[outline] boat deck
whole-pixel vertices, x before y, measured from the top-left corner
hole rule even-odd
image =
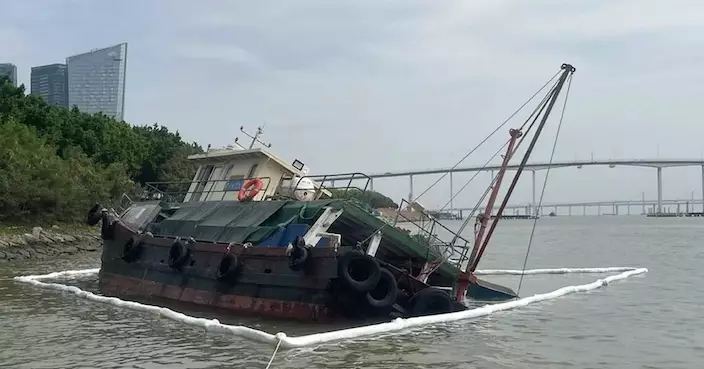
[[[260,245],[289,225],[313,225],[326,208],[343,209],[342,215],[329,227],[329,232],[342,234],[343,245],[352,246],[367,241],[378,229],[383,235],[376,255],[381,259],[411,269],[412,273],[419,269],[426,260],[434,260],[440,257],[438,244],[448,246],[429,232],[424,237],[420,237],[379,218],[363,205],[351,200],[327,199],[307,202],[285,200],[248,202],[228,201],[174,203],[160,202],[161,210],[166,219],[148,225],[146,229],[158,236],[192,238],[200,241],[224,243],[250,243]],[[460,271],[454,263],[443,263],[435,273],[443,279],[454,280]]]

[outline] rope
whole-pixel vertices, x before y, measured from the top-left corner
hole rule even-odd
[[[558,139],[563,121],[565,111],[571,86],[572,79],[572,75],[570,74],[562,110],[557,128],[557,130],[550,157],[540,197],[538,205],[538,210],[542,203],[551,167],[556,149]],[[517,289],[517,293],[519,295],[525,273],[525,270],[531,247],[538,219],[538,217],[535,217],[529,240],[528,247],[526,252],[522,269],[522,273],[519,280],[519,284]]]
[[[265,369],[269,369],[277,353],[279,348],[282,341],[279,339],[275,349]]]

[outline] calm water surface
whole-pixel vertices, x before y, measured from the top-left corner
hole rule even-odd
[[[527,268],[631,266],[648,267],[649,272],[589,293],[576,294],[479,319],[429,327],[403,334],[278,352],[272,368],[684,368],[704,368],[704,294],[701,290],[704,273],[704,219],[651,219],[640,217],[605,217],[544,218],[539,221]],[[210,333],[163,318],[83,300],[71,295],[12,281],[11,276],[98,267],[98,254],[76,258],[39,262],[0,264],[0,368],[264,368],[272,353],[273,347],[222,334]],[[480,268],[521,269],[532,221],[504,221]],[[526,276],[519,294],[523,296],[550,291],[563,286],[593,282],[604,275]],[[223,322],[244,324],[274,333],[284,331],[289,335],[305,334],[321,328],[253,319],[219,317]],[[518,277],[490,277],[489,280],[517,288]],[[95,292],[97,283],[94,279],[70,282]]]

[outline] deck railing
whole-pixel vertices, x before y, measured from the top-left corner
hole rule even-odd
[[[115,203],[114,208],[117,213],[117,214],[122,215],[131,205],[133,201],[132,200],[127,194],[128,193],[123,193],[119,200]]]
[[[328,175],[321,175],[297,177],[290,176],[282,179],[293,181],[290,184],[293,188],[286,188],[290,191],[308,190],[311,189],[306,183],[309,179],[313,184],[313,188],[316,192],[316,200],[321,198],[326,192],[330,192],[331,197],[336,198],[355,198],[363,200],[366,195],[371,199],[372,194],[366,191],[371,182],[371,178],[362,173],[355,172],[353,173],[348,173]],[[277,191],[277,196],[288,198],[293,197],[283,191]],[[337,186],[336,180],[340,177],[348,177],[341,186]],[[361,181],[365,181],[361,187],[353,185],[353,181]],[[325,184],[330,181],[330,185]]]
[[[206,182],[200,181],[151,182],[145,183],[144,189],[145,191],[142,200],[164,200],[170,202],[199,201],[222,201],[228,193],[237,193],[246,182],[252,178],[237,179],[210,180]],[[270,177],[258,177],[264,184],[259,193],[267,194],[272,181]],[[194,184],[195,188],[191,189]]]
[[[320,183],[324,187],[326,182],[331,182],[331,186],[326,186],[326,188],[347,189],[357,189],[362,191],[366,191],[372,183],[372,178],[363,173],[357,172],[352,172],[348,173],[344,173],[309,176],[304,177]],[[353,181],[363,181],[364,183],[363,187],[353,186]],[[346,185],[339,187],[335,185],[335,182],[346,182]]]
[[[458,234],[441,223],[426,211],[421,209],[415,209],[406,213],[403,209],[411,209],[410,204],[407,200],[403,199],[400,204],[392,224],[397,227],[399,223],[409,223],[417,229],[411,230],[406,229],[415,240],[425,245],[430,249],[437,253],[437,258],[443,262],[448,262],[457,268],[461,268],[468,258],[473,243]],[[443,240],[437,233],[444,233],[444,238],[450,241]],[[429,257],[428,261],[432,262],[433,257]],[[410,216],[407,214],[413,214],[418,216]],[[440,266],[438,264],[435,269]]]
[[[321,198],[326,191],[332,192],[332,197],[338,198],[354,197],[362,200],[365,195],[372,195],[366,191],[372,179],[362,173],[346,173],[322,176],[284,177],[273,194],[268,192],[273,180],[268,177],[259,177],[265,184],[260,192],[266,194],[260,199],[295,199],[293,193],[302,190],[314,190],[316,194],[315,200]],[[227,194],[239,191],[242,185],[252,178],[237,179],[211,180],[204,183],[197,181],[151,182],[145,183],[142,200],[164,200],[170,202],[199,201],[223,201]],[[336,177],[353,177],[345,181],[342,186],[335,186]],[[364,181],[361,187],[353,186],[354,181]],[[332,186],[324,185],[330,181]],[[284,189],[284,181],[291,181],[286,184]],[[312,181],[313,187],[306,179]],[[195,189],[191,190],[195,184]]]

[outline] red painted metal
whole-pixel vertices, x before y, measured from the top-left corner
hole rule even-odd
[[[494,204],[498,195],[499,190],[509,162],[513,155],[516,140],[522,136],[522,132],[520,130],[512,129],[509,132],[511,137],[498,174],[496,182],[493,187],[491,194],[484,212],[478,221],[480,222],[480,227],[476,235],[474,249],[472,253],[473,259],[468,267],[468,272],[473,272],[476,268],[480,259],[486,244],[482,245],[483,238],[486,227],[492,213]]]
[[[109,296],[122,297],[134,296],[148,298],[158,297],[176,301],[208,306],[243,313],[313,322],[326,322],[337,321],[341,319],[324,305],[310,303],[267,299],[214,292],[163,284],[151,281],[114,274],[101,272],[99,286],[101,292]]]
[[[509,132],[511,137],[498,174],[486,207],[484,213],[479,217],[480,227],[476,235],[474,246],[467,269],[461,272],[457,280],[457,287],[455,290],[455,297],[458,302],[463,302],[469,283],[476,283],[476,277],[472,274],[476,268],[486,246],[488,239],[482,244],[484,233],[492,212],[508,164],[514,153],[514,149],[517,139],[522,136],[521,130],[511,129]]]

